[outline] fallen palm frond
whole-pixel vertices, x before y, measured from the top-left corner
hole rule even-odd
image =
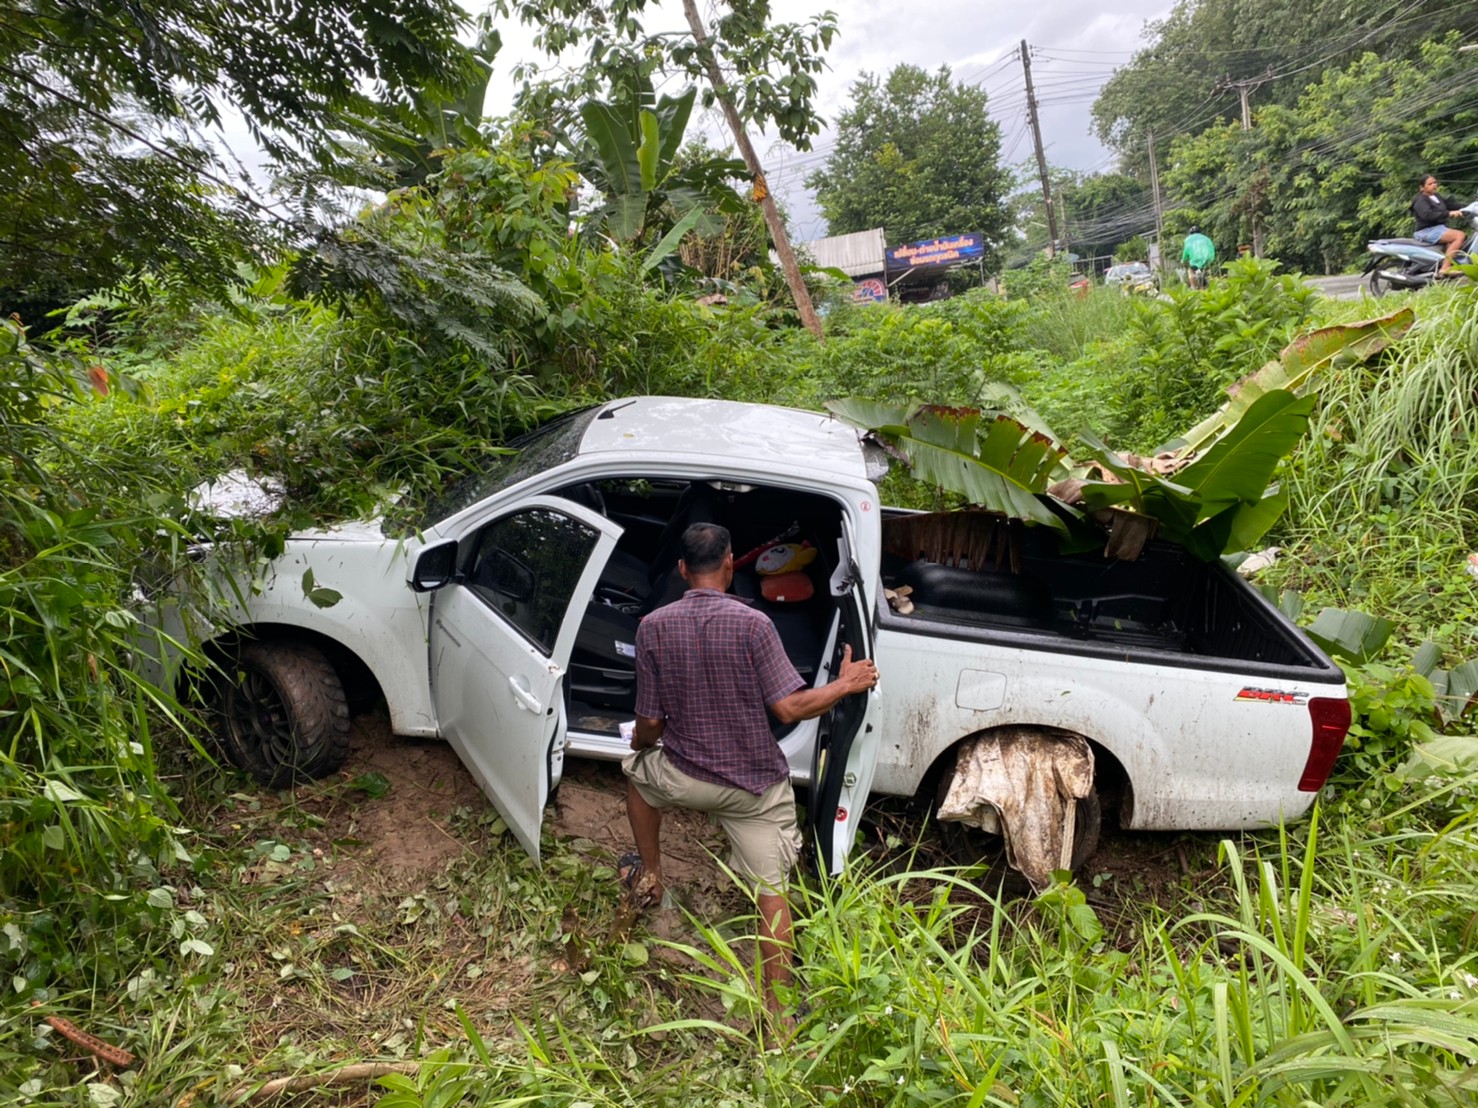
[[[1043,497],[1066,452],[1046,435],[1008,416],[985,413],[979,409],[914,403],[902,404],[856,397],[827,403],[831,413],[870,432],[893,456],[908,463],[916,477],[965,498],[969,503],[1004,515],[1065,531],[1065,518],[1048,506]]]
[[[1152,458],[1117,454],[1089,431],[1079,433],[1089,461],[1070,475],[1063,473],[1067,450],[1047,433],[1041,421],[968,408],[913,403],[906,405],[856,398],[829,402],[829,411],[871,433],[894,456],[908,463],[914,476],[965,498],[970,504],[1015,519],[1067,531],[1077,515],[1049,506],[1049,495],[1062,507],[1080,506],[1112,529],[1106,555],[1133,560],[1154,534],[1184,545],[1194,555],[1207,561],[1231,550],[1250,549],[1286,511],[1289,496],[1271,483],[1280,462],[1306,434],[1317,399],[1307,393],[1316,378],[1334,368],[1363,362],[1381,351],[1410,327],[1414,314],[1405,308],[1384,318],[1312,331],[1286,346],[1279,358],[1237,383],[1223,407]],[[1136,515],[1152,521],[1137,526]]]

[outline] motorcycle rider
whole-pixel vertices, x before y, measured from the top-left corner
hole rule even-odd
[[[1192,289],[1206,288],[1206,271],[1215,260],[1215,247],[1211,239],[1200,232],[1198,226],[1192,226],[1184,240],[1182,260],[1188,267],[1189,283]]]
[[[1416,229],[1412,237],[1421,243],[1442,247],[1446,253],[1436,275],[1440,278],[1447,275],[1453,264],[1454,257],[1464,242],[1464,233],[1446,227],[1447,219],[1461,217],[1457,202],[1438,193],[1439,185],[1435,175],[1428,174],[1422,178],[1419,191],[1410,207],[1416,222]]]

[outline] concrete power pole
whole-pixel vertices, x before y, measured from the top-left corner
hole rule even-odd
[[[748,137],[701,20],[695,0],[683,0],[683,7],[714,90],[753,182],[753,197],[759,202],[789,288],[804,325],[819,338],[824,338],[823,328],[801,274],[784,225],[764,177],[763,168]]]
[[[1166,259],[1163,228],[1163,211],[1155,149],[1153,129],[1147,132],[1149,166],[1155,219],[1157,253],[1159,261],[1159,267],[1163,273],[1166,267]]]
[[[1049,238],[1047,250],[1049,258],[1055,258],[1057,235],[1055,212],[1042,140],[1036,101],[1034,95],[1027,42],[1024,38],[1019,45],[1024,74],[1026,98],[1029,125],[1032,131],[1036,158],[1044,200]]]
[[[1242,130],[1247,131],[1252,130],[1252,119],[1250,107],[1250,96],[1257,88],[1271,80],[1273,76],[1272,70],[1269,66],[1264,74],[1256,77],[1233,81],[1229,77],[1221,80],[1213,87],[1216,92],[1234,91],[1238,93],[1240,101]],[[1253,254],[1257,257],[1263,257],[1263,232],[1260,220],[1254,212],[1253,219]]]

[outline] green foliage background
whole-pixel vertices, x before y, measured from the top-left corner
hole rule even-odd
[[[419,103],[340,103],[337,85],[302,105],[394,118],[420,159],[382,202],[266,254],[196,193],[187,160],[82,185],[147,191],[162,234],[178,231],[201,267],[72,271],[95,239],[58,237],[68,264],[16,279],[19,293],[60,303],[92,289],[55,334],[0,324],[0,857],[0,1099],[48,1105],[156,1104],[223,1095],[237,1080],[402,1049],[424,1064],[384,1082],[385,1104],[591,1103],[1126,1104],[1466,1103],[1478,1054],[1478,952],[1473,941],[1472,874],[1478,862],[1473,769],[1433,748],[1460,749],[1472,715],[1446,712],[1410,657],[1426,641],[1452,666],[1478,650],[1478,589],[1463,566],[1478,542],[1478,455],[1471,382],[1478,378],[1478,296],[1471,287],[1430,289],[1414,300],[1419,326],[1373,363],[1337,369],[1323,384],[1310,438],[1279,472],[1293,506],[1272,537],[1283,555],[1259,580],[1291,603],[1374,609],[1397,627],[1383,656],[1349,670],[1357,723],[1317,823],[1229,841],[1175,902],[1154,906],[1127,889],[1109,917],[1092,873],[1026,900],[974,885],[971,872],[852,872],[840,885],[805,888],[799,935],[812,1009],[792,1050],[764,1051],[743,919],[699,921],[682,941],[691,972],[668,969],[651,934],[618,939],[613,874],[556,843],[537,873],[490,820],[478,826],[488,846],[363,928],[335,917],[305,837],[316,816],[210,763],[194,707],[141,680],[130,662],[150,634],[136,619],[138,596],[191,567],[185,549],[200,539],[248,540],[265,553],[288,527],[389,511],[396,522],[548,415],[623,394],[654,393],[779,402],[817,410],[837,396],[997,405],[1007,385],[1066,441],[1089,428],[1117,449],[1145,453],[1219,403],[1224,390],[1309,326],[1361,317],[1367,305],[1321,302],[1271,262],[1235,261],[1209,291],[1136,298],[1101,289],[1070,295],[1061,268],[1038,263],[1012,278],[1007,299],[981,290],[925,307],[834,305],[819,343],[764,288],[763,264],[725,271],[731,296],[713,301],[699,273],[646,266],[651,241],[611,244],[569,233],[578,150],[558,149],[571,104],[531,85],[520,124],[455,127],[456,145],[434,156],[413,130]],[[1331,69],[1271,98],[1255,132],[1219,126],[1175,145],[1178,163],[1237,183],[1233,192],[1170,176],[1196,216],[1239,238],[1256,215],[1289,260],[1323,265],[1396,212],[1386,183],[1410,162],[1467,153],[1463,61],[1449,41],[1371,61],[1355,52],[1384,9],[1359,4]],[[1181,5],[1162,30],[1191,44],[1167,67],[1152,52],[1109,92],[1174,112],[1181,101],[1120,95],[1148,74],[1194,97],[1216,35],[1247,52],[1313,49],[1315,24],[1282,2]],[[416,986],[398,1041],[285,1030],[265,1058],[248,1055],[244,1032],[290,980],[323,991],[356,976]],[[767,58],[790,56],[790,84],[756,76],[745,110],[814,134],[807,83],[831,24],[770,28],[767,4],[742,3],[721,30],[734,59],[759,75]],[[550,966],[585,947],[584,970],[542,975],[517,1028],[492,1041],[459,1010],[448,949]],[[280,518],[232,531],[192,513],[185,492],[231,467],[282,481],[292,502]],[[589,6],[550,0],[509,6],[550,23],[545,33],[597,50],[597,78],[656,48],[628,8],[610,52]],[[33,1000],[140,1054],[126,1077],[92,1068],[35,1018]],[[389,94],[426,66],[462,96],[474,82],[459,62],[421,55],[445,28],[433,18],[384,76]],[[1128,180],[1081,184],[1101,224],[1138,195]],[[41,5],[41,35],[63,52],[81,8]],[[107,142],[73,117],[45,137],[55,169],[71,143]],[[67,70],[9,43],[0,62],[50,81]],[[36,152],[32,109],[7,85],[15,141]],[[1148,116],[1110,115],[1110,132],[1129,154]],[[1456,121],[1457,143],[1424,130],[1412,103]],[[92,89],[108,110],[149,72]],[[1466,9],[1423,0],[1409,14],[1467,20]],[[926,505],[935,494],[890,478],[889,495]],[[229,805],[240,834],[200,830]],[[279,866],[282,883],[251,889],[246,874]],[[230,87],[186,53],[202,88]],[[107,243],[109,264],[153,245]],[[1360,111],[1380,120],[1378,135],[1353,127]],[[1347,170],[1357,145],[1368,180]]]

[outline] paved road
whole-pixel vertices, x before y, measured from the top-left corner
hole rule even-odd
[[[1342,275],[1330,277],[1305,277],[1305,284],[1319,291],[1328,298],[1346,300],[1359,300],[1363,294],[1363,277],[1359,275]]]

